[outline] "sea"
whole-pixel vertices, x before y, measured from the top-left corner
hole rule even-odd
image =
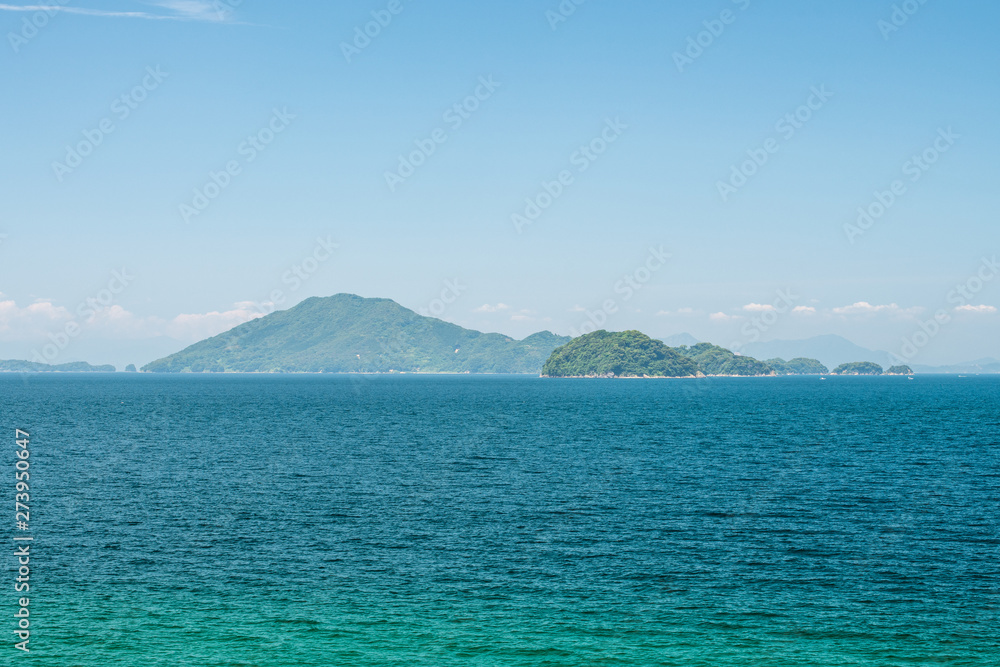
[[[384,666],[521,665],[831,666],[1000,665],[1000,378],[983,376],[716,378],[673,380],[544,379],[524,376],[164,375],[120,374],[0,375],[0,433],[5,471],[0,477],[6,539],[0,572],[0,664],[45,666]],[[30,471],[27,527],[15,523],[15,473],[26,459]],[[23,546],[29,547],[28,592],[15,592]],[[14,646],[27,619],[28,652]]]

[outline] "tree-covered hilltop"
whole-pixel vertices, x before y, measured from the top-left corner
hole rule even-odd
[[[85,362],[74,362],[56,365],[52,365],[34,362],[14,360],[0,360],[0,372],[116,372],[116,368],[112,365],[105,365],[95,366]]]
[[[833,370],[833,374],[838,375],[883,375],[883,370],[881,366],[873,362],[853,362],[842,364]]]
[[[371,299],[340,293],[332,297],[307,299],[291,309],[277,312],[249,322],[143,367],[147,372],[357,372],[538,373],[553,350],[571,340],[546,331],[535,334],[521,341],[499,334],[485,334],[434,318],[422,316],[388,299]]]
[[[697,365],[660,341],[654,340],[638,331],[610,332],[600,330],[574,339],[553,352],[542,368],[542,375],[550,377],[692,377],[700,374]]]
[[[693,360],[704,374],[709,375],[738,376],[757,376],[774,375],[773,369],[765,363],[751,357],[740,356],[727,349],[708,343],[702,343],[690,347],[684,346],[675,349],[678,353]]]
[[[887,369],[884,374],[887,375],[913,375],[913,370],[907,365],[895,365]]]
[[[780,358],[769,359],[765,363],[772,368],[777,375],[822,375],[829,374],[829,369],[819,361],[815,359],[805,358],[800,357],[786,361]]]

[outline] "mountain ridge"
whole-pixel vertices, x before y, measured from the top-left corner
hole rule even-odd
[[[145,372],[339,372],[537,373],[553,350],[571,339],[542,330],[520,341],[502,334],[477,332],[435,318],[419,315],[390,299],[362,297],[350,294],[339,294],[328,297],[311,297],[291,308],[250,321],[142,367]]]

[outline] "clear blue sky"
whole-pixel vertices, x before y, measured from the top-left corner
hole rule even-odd
[[[1000,278],[962,296],[948,294],[974,277],[997,251],[999,5],[988,1],[910,1],[912,15],[896,14],[893,1],[850,0],[834,3],[746,0],[687,3],[586,1],[556,23],[559,2],[376,1],[328,3],[73,0],[47,12],[23,2],[0,4],[2,111],[0,242],[0,358],[25,357],[72,320],[82,326],[56,360],[119,361],[124,349],[138,364],[239,322],[280,289],[283,309],[309,296],[346,292],[385,297],[466,326],[522,337],[538,330],[577,331],[609,301],[614,304],[604,326],[664,336],[684,331],[721,344],[838,333],[864,346],[895,352],[940,310],[949,318],[912,359],[917,363],[944,363],[1000,355]],[[565,171],[569,183],[532,224],[517,226],[511,220]],[[180,212],[231,161],[237,172],[197,216]],[[386,178],[421,141],[436,146],[414,173],[390,188]],[[861,234],[846,229],[896,181],[899,195]],[[303,281],[286,272],[319,252],[316,238],[331,239],[340,246]],[[81,304],[98,298],[124,266],[127,284],[94,319]],[[723,197],[719,185],[754,154],[765,164]],[[392,18],[365,47],[344,53],[374,13]],[[101,143],[67,172],[67,148],[90,140]],[[672,257],[648,276],[642,268],[660,246]],[[479,92],[464,118],[448,110]],[[909,161],[927,151],[937,161],[922,168]],[[257,151],[247,139],[274,140]],[[578,152],[593,141],[601,155]],[[777,290],[792,291],[787,309]],[[628,274],[641,290],[620,282]]]

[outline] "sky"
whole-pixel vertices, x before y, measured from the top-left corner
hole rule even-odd
[[[141,364],[306,298],[344,292],[392,299],[408,308],[471,328],[522,337],[542,329],[573,336],[596,328],[637,329],[657,338],[683,332],[726,346],[835,333],[918,364],[947,364],[1000,355],[997,158],[1000,154],[998,4],[984,0],[703,1],[512,0],[502,3],[413,0],[281,3],[261,0],[57,0],[46,4],[0,3],[0,108],[5,121],[0,139],[0,358]]]

